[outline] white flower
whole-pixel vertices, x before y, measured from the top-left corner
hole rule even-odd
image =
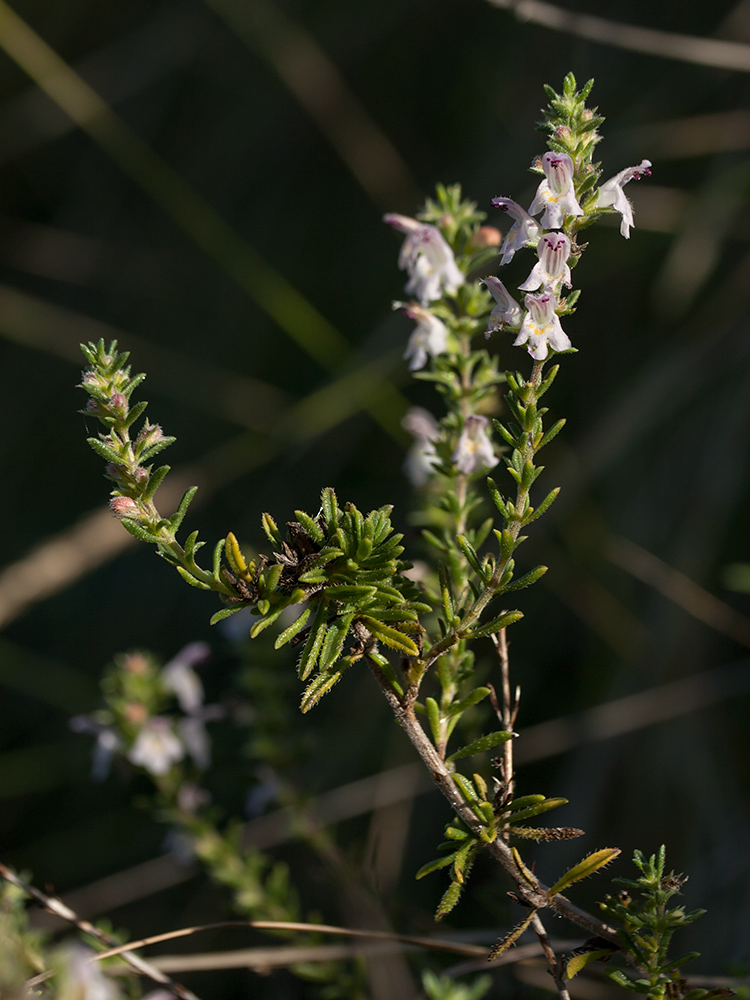
[[[113,755],[122,747],[121,741],[113,727],[101,723],[89,716],[81,715],[70,718],[69,727],[75,732],[96,735],[96,742],[93,750],[91,778],[95,781],[104,781],[108,776]]]
[[[571,273],[567,261],[570,255],[570,242],[564,234],[559,232],[551,232],[544,235],[539,242],[537,248],[539,259],[525,282],[519,286],[519,290],[528,291],[535,290],[541,287],[548,287],[557,288],[562,282],[570,288],[571,282]]]
[[[409,317],[417,321],[417,326],[412,333],[403,356],[406,359],[410,359],[409,370],[414,371],[424,367],[429,357],[434,357],[446,351],[448,342],[448,331],[444,323],[436,317],[415,303],[407,304],[396,302],[393,308],[402,308]]]
[[[210,765],[211,755],[211,743],[205,725],[205,719],[200,715],[190,715],[181,719],[178,724],[179,737],[182,743],[200,770],[207,770]]]
[[[185,749],[182,743],[174,733],[169,720],[162,717],[153,717],[144,724],[127,756],[132,763],[144,767],[151,775],[158,776],[168,773],[173,764],[184,758]]]
[[[434,443],[438,439],[440,432],[437,423],[428,411],[420,407],[412,407],[402,420],[402,425],[416,440],[407,453],[404,464],[404,472],[411,483],[417,487],[424,486],[433,475],[435,471],[434,464],[438,459]]]
[[[521,308],[515,300],[508,292],[502,281],[494,276],[488,276],[483,282],[492,296],[496,303],[489,317],[488,325],[485,334],[487,338],[494,332],[508,326],[516,328],[520,325],[523,314]]]
[[[465,474],[471,474],[493,467],[499,463],[487,434],[487,420],[484,416],[470,415],[465,422],[452,458],[459,471]]]
[[[620,213],[622,218],[620,228],[621,235],[628,239],[630,234],[630,228],[634,226],[632,205],[624,193],[623,186],[633,179],[639,179],[643,176],[650,176],[651,161],[644,159],[638,166],[627,168],[605,182],[599,189],[597,207],[602,208],[611,207]]]
[[[444,291],[452,294],[464,281],[464,277],[456,264],[452,250],[436,227],[398,214],[391,213],[384,216],[384,221],[406,235],[399,257],[399,267],[408,271],[409,279],[405,289],[408,294],[414,294],[424,306],[442,297]]]
[[[503,197],[492,198],[492,205],[511,216],[515,221],[514,225],[510,228],[501,249],[501,265],[505,265],[511,261],[516,251],[529,244],[537,242],[541,236],[543,231],[539,223],[516,202],[509,198]]]
[[[208,645],[204,642],[195,642],[187,645],[170,661],[162,668],[161,679],[164,687],[175,695],[182,710],[187,713],[191,713],[197,710],[203,703],[204,694],[202,684],[193,667],[197,664],[201,663],[208,659],[210,652]]]
[[[544,210],[544,214],[541,220],[542,227],[546,229],[557,229],[562,227],[565,215],[580,216],[584,214],[576,199],[573,182],[574,166],[572,159],[566,154],[549,151],[542,156],[542,166],[546,177],[540,184],[529,211],[533,215]]]
[[[62,952],[62,967],[55,995],[68,1000],[120,1000],[123,995],[112,980],[105,975],[99,963],[90,961],[95,956],[95,952],[78,944],[65,946]]]
[[[571,342],[563,330],[555,310],[558,301],[554,295],[545,292],[538,295],[526,294],[525,304],[528,311],[525,317],[519,334],[514,343],[514,347],[528,343],[528,352],[536,360],[541,361],[547,357],[550,347],[556,351],[563,351],[572,347]]]

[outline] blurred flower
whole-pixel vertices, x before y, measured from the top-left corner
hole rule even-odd
[[[495,306],[490,314],[487,328],[485,334],[487,338],[494,332],[506,326],[516,327],[520,325],[523,314],[521,308],[515,300],[508,292],[502,281],[494,276],[488,276],[483,282],[496,302]]]
[[[622,237],[629,238],[630,228],[634,226],[634,222],[632,205],[624,193],[623,188],[630,180],[635,179],[639,180],[642,176],[650,176],[651,161],[644,159],[638,166],[627,168],[608,180],[599,188],[597,206],[599,208],[611,207],[622,215],[620,229]]]
[[[407,453],[404,464],[404,472],[411,483],[417,487],[424,486],[434,473],[434,463],[438,458],[434,443],[439,437],[440,433],[438,425],[432,415],[426,410],[420,407],[412,407],[403,418],[402,425],[416,440]]]
[[[100,782],[106,779],[109,773],[112,759],[116,751],[121,748],[122,743],[114,729],[110,726],[97,722],[94,718],[84,715],[73,716],[69,721],[70,729],[75,732],[96,735],[96,741],[93,752],[91,778],[95,781]]]
[[[519,346],[528,342],[528,352],[536,360],[541,361],[547,357],[550,347],[557,351],[564,351],[573,346],[563,330],[555,310],[557,303],[556,296],[547,293],[537,295],[527,294],[524,301],[528,311],[525,317],[519,334],[514,342],[514,346]]]
[[[487,248],[493,246],[499,246],[502,240],[502,233],[495,227],[483,225],[479,227],[472,235],[469,241],[470,246],[480,249]]]
[[[514,225],[509,229],[501,250],[501,264],[505,265],[511,261],[516,251],[530,243],[537,242],[541,237],[543,230],[537,221],[516,202],[509,198],[503,197],[496,197],[491,200],[493,206],[510,215],[515,221]]]
[[[453,252],[438,229],[434,226],[397,214],[391,213],[384,216],[384,221],[406,235],[399,257],[399,267],[408,271],[409,279],[405,289],[408,294],[414,294],[423,305],[440,298],[444,292],[453,293],[463,283],[464,277],[455,262]]]
[[[465,422],[452,458],[459,471],[465,474],[471,474],[494,467],[499,461],[495,454],[487,433],[487,420],[484,416],[470,415]]]
[[[539,260],[534,266],[527,280],[519,286],[519,290],[530,291],[546,286],[558,287],[562,282],[570,288],[571,282],[571,273],[567,261],[570,255],[570,242],[564,234],[559,232],[551,232],[544,235],[538,243],[537,250]]]
[[[172,765],[184,757],[185,747],[172,730],[170,721],[163,717],[155,717],[148,720],[139,733],[127,756],[132,763],[144,767],[151,775],[158,776],[166,774],[171,769]]]
[[[210,656],[210,650],[208,644],[204,642],[193,642],[184,647],[180,652],[162,668],[161,677],[163,686],[175,695],[182,710],[186,713],[194,712],[203,704],[204,694],[202,683],[194,669],[195,665],[205,662]]]
[[[415,303],[407,304],[396,301],[393,308],[401,308],[412,319],[417,321],[417,325],[411,335],[403,356],[407,359],[411,359],[409,366],[410,371],[418,370],[424,367],[427,362],[428,357],[434,357],[446,351],[448,339],[448,330],[442,321]]]
[[[120,1000],[123,995],[112,980],[105,975],[98,963],[89,961],[95,956],[95,952],[78,944],[65,946],[60,955],[62,967],[59,974],[55,979],[56,988],[55,993],[56,1000]]]
[[[576,198],[573,184],[574,166],[572,159],[567,154],[548,151],[542,156],[542,167],[546,177],[540,184],[529,211],[532,215],[544,210],[540,224],[546,229],[559,229],[563,224],[565,215],[580,216],[584,214]]]

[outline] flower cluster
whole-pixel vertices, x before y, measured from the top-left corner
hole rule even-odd
[[[503,196],[492,199],[492,204],[514,220],[500,249],[501,267],[510,263],[518,251],[527,246],[535,246],[538,259],[525,281],[517,287],[525,292],[524,309],[513,298],[499,279],[491,275],[484,283],[497,304],[490,314],[486,335],[505,327],[516,332],[515,346],[525,345],[534,361],[544,361],[550,353],[570,350],[572,345],[560,322],[560,316],[572,311],[572,297],[567,302],[562,296],[562,287],[571,288],[571,265],[577,261],[582,249],[575,242],[576,233],[606,212],[615,211],[621,215],[621,233],[627,239],[634,224],[632,206],[622,189],[630,181],[650,174],[651,162],[645,159],[637,166],[625,169],[596,189],[599,174],[598,165],[592,163],[592,152],[599,138],[596,129],[600,121],[585,105],[590,83],[578,94],[573,77],[568,77],[562,95],[549,91],[552,101],[546,125],[551,134],[550,149],[537,161],[536,168],[543,176],[528,211],[512,199]]]
[[[104,679],[108,709],[90,716],[76,716],[70,721],[73,731],[89,733],[96,736],[93,760],[93,777],[100,781],[106,777],[113,756],[119,753],[157,779],[168,775],[174,766],[188,756],[199,771],[205,771],[210,765],[210,742],[205,723],[221,717],[223,711],[216,705],[205,705],[203,687],[195,667],[209,659],[209,651],[206,643],[194,642],[185,647],[161,669],[146,655],[136,652],[119,656]],[[170,703],[176,700],[180,713],[170,711]]]

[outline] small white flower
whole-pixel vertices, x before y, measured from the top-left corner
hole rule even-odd
[[[508,292],[502,281],[494,276],[488,276],[483,282],[492,296],[496,303],[489,317],[488,325],[485,334],[487,338],[494,332],[506,326],[518,328],[522,319],[523,311],[516,301]]]
[[[528,352],[536,360],[541,361],[547,357],[550,347],[556,351],[563,351],[572,347],[571,342],[563,330],[555,310],[558,301],[554,295],[545,292],[538,295],[527,294],[524,301],[528,311],[525,317],[519,334],[514,342],[514,346],[519,346],[528,342]]]
[[[424,367],[429,357],[434,357],[445,352],[448,344],[448,331],[444,323],[436,317],[415,303],[407,304],[396,302],[393,308],[402,308],[409,317],[417,321],[417,325],[410,337],[403,358],[410,359],[409,370],[414,371]]]
[[[409,280],[405,289],[408,294],[414,294],[423,306],[442,297],[443,292],[453,293],[464,281],[464,277],[456,264],[453,252],[438,229],[434,226],[394,213],[384,215],[384,221],[406,235],[399,257],[399,267],[409,273]]]
[[[424,486],[434,474],[434,464],[438,459],[434,443],[438,439],[440,432],[437,423],[428,411],[420,407],[412,407],[402,420],[402,425],[416,440],[407,453],[404,464],[404,472],[411,483],[418,488]]]
[[[574,166],[572,159],[566,154],[549,151],[542,156],[542,165],[546,178],[540,183],[529,211],[532,215],[544,210],[541,222],[543,229],[558,229],[562,227],[565,215],[580,216],[584,214],[576,198],[573,184]]]
[[[516,202],[509,198],[503,197],[497,197],[492,199],[493,206],[508,214],[515,220],[514,224],[509,230],[501,249],[501,265],[505,265],[511,261],[516,251],[529,244],[536,243],[541,237],[543,230],[538,222]]]
[[[632,205],[624,193],[623,186],[633,179],[639,179],[643,176],[650,176],[651,161],[644,159],[638,166],[627,168],[608,180],[599,188],[598,195],[597,207],[602,208],[611,207],[622,215],[620,229],[622,237],[629,238],[630,230],[634,225]]]
[[[537,246],[537,251],[539,259],[525,282],[519,286],[519,290],[528,291],[535,290],[541,287],[556,289],[562,282],[570,288],[571,282],[571,273],[567,261],[570,255],[570,242],[564,234],[559,232],[549,232],[542,237]]]
[[[144,767],[151,775],[160,776],[168,773],[173,764],[184,758],[185,748],[173,731],[169,719],[161,717],[154,717],[145,722],[127,756],[132,763]]]
[[[96,740],[93,751],[91,779],[100,782],[105,780],[109,773],[112,759],[116,751],[120,750],[122,746],[121,741],[113,727],[105,725],[86,715],[81,715],[70,718],[69,727],[75,732],[96,735]]]
[[[465,422],[452,458],[459,471],[465,474],[471,474],[493,467],[498,464],[498,459],[495,454],[487,433],[487,418],[475,415],[470,415]]]
[[[211,743],[205,725],[205,719],[200,715],[190,715],[181,719],[178,724],[179,737],[182,743],[187,750],[197,767],[201,770],[207,770],[210,765],[211,755]]]
[[[55,995],[68,1000],[120,1000],[123,995],[112,980],[105,975],[99,963],[89,960],[95,956],[95,952],[78,944],[65,946],[62,952],[62,966]]]
[[[202,684],[193,667],[197,664],[201,663],[208,659],[210,652],[208,645],[204,642],[195,642],[187,645],[171,660],[162,668],[161,679],[164,687],[175,695],[183,712],[191,713],[197,710],[203,703],[204,694]]]

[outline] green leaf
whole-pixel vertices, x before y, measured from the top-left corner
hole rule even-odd
[[[268,614],[259,621],[254,624],[250,632],[250,638],[255,638],[264,630],[276,621],[285,608],[283,606],[275,611]]]
[[[123,461],[122,456],[113,449],[97,438],[90,437],[86,439],[90,446],[97,454],[108,462],[112,462],[117,465],[122,465]]]
[[[529,586],[536,582],[548,571],[548,566],[540,565],[514,582],[509,584],[503,588],[503,592],[506,593],[519,590]]]
[[[559,487],[552,490],[541,504],[537,508],[533,509],[524,517],[523,522],[524,527],[542,516],[555,500],[559,494],[560,490]]]
[[[304,528],[312,540],[319,545],[323,545],[326,539],[324,534],[317,522],[304,512],[297,509],[294,513],[300,523]]]
[[[437,701],[431,697],[426,697],[425,703],[428,719],[432,733],[434,742],[437,743],[440,737],[440,710]]]
[[[568,800],[564,798],[548,798],[542,797],[543,800],[512,813],[508,821],[514,824],[537,816],[568,803]]]
[[[329,487],[324,489],[321,495],[321,502],[323,515],[327,525],[329,537],[338,530],[338,505],[336,495],[333,489]]]
[[[461,748],[447,758],[447,762],[452,762],[456,760],[474,755],[490,749],[513,738],[513,732],[499,731],[487,735]]]
[[[293,639],[304,627],[311,613],[311,608],[307,607],[302,613],[297,620],[279,635],[275,641],[274,648],[279,649]]]
[[[184,580],[190,585],[198,589],[208,591],[212,590],[211,586],[195,578],[194,576],[181,566],[177,565],[175,568]]]
[[[173,533],[178,530],[197,491],[199,487],[195,486],[188,489],[183,496],[178,507],[176,512],[169,518],[169,523]]]
[[[415,875],[415,879],[419,880],[427,875],[450,865],[454,862],[457,852],[453,852],[452,854],[435,860],[423,865]]]
[[[214,625],[226,618],[242,610],[244,606],[240,605],[235,607],[225,608],[215,613],[210,620],[210,625]]]
[[[326,636],[321,648],[319,665],[321,672],[327,672],[339,658],[342,654],[343,646],[354,618],[353,612],[336,619],[334,623],[329,626]]]
[[[153,533],[143,526],[136,520],[129,518],[119,518],[120,522],[129,533],[138,539],[147,543],[160,545],[165,541],[162,537]]]
[[[450,913],[459,901],[463,887],[462,883],[453,880],[443,896],[435,914],[435,921],[441,921],[446,915]]]
[[[361,621],[374,637],[391,648],[408,656],[415,657],[419,656],[419,649],[412,639],[403,633],[384,624],[371,616],[361,615]]]
[[[570,885],[589,876],[612,861],[621,853],[620,849],[606,848],[592,853],[563,875],[547,892],[550,899],[555,895],[561,892]]]
[[[300,707],[303,714],[305,714],[313,708],[321,699],[341,678],[345,668],[328,673],[321,673],[309,684],[304,693],[302,698]]]
[[[487,687],[478,687],[462,700],[451,705],[446,714],[446,718],[450,718],[460,713],[477,704],[490,694],[490,689]]]
[[[506,936],[492,948],[487,960],[491,961],[509,949],[518,939],[530,925],[536,913],[536,909],[531,909],[525,918]]]
[[[610,948],[598,948],[574,955],[568,960],[565,971],[565,975],[568,980],[572,979],[585,967],[591,963],[598,960],[605,960],[611,957],[618,949],[614,946]]]
[[[511,624],[525,617],[522,612],[516,610],[509,612],[505,612],[484,625],[470,631],[470,635],[475,638],[486,637],[495,634]],[[506,590],[513,589],[509,586]]]
[[[261,517],[261,525],[266,535],[271,543],[276,549],[281,548],[282,540],[276,523],[271,515],[267,513],[263,513]]]

